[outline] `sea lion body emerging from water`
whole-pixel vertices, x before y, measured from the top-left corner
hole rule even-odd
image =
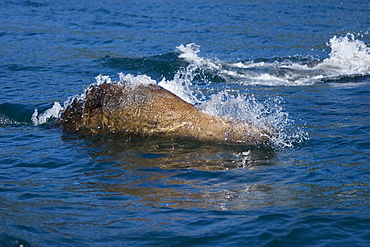
[[[111,82],[98,85],[92,85],[85,91],[85,97],[79,98],[74,98],[61,115],[60,123],[63,129],[70,132],[76,132],[84,134],[113,133],[144,137],[152,137],[183,140],[237,144],[250,145],[255,145],[267,142],[271,139],[271,134],[268,128],[259,128],[241,121],[234,121],[224,118],[210,115],[201,111],[195,106],[183,100],[174,94],[156,84],[150,84],[130,85],[129,83],[117,82]]]

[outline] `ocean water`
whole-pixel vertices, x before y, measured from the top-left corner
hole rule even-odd
[[[0,246],[370,246],[370,4],[367,0],[349,1],[289,1],[285,0],[237,1],[166,1],[98,0],[80,1],[5,0],[0,2],[0,86]],[[258,124],[271,124],[280,132],[270,144],[254,147],[152,139],[130,138],[123,136],[78,136],[65,133],[53,124],[70,98],[82,94],[88,85],[109,80],[123,80],[135,83],[157,83],[210,114],[239,119]]]

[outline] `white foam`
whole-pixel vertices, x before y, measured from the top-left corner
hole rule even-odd
[[[164,88],[170,91],[186,101],[193,104],[199,103],[199,100],[197,98],[197,85],[194,84],[193,81],[195,77],[199,73],[196,71],[200,68],[194,64],[190,64],[185,68],[183,68],[176,72],[173,80],[167,80],[164,77],[158,84]]]
[[[119,73],[119,81],[122,83],[124,83],[129,86],[134,87],[140,85],[147,85],[152,84],[156,84],[158,83],[149,76],[145,75],[138,75],[136,76],[131,74],[127,74]]]
[[[329,58],[325,59],[322,63],[316,66],[316,70],[318,68],[325,70],[330,75],[336,76],[343,75],[353,75],[357,74],[362,75],[366,75],[370,74],[370,48],[366,46],[366,44],[360,40],[356,40],[353,34],[348,34],[343,37],[339,37],[335,36],[330,40],[328,44],[331,48],[331,51],[329,55]]]
[[[101,74],[95,77],[96,81],[96,85],[100,85],[105,83],[109,84],[114,83],[121,83],[126,85],[127,86],[136,87],[134,86],[143,85],[156,84],[158,83],[149,76],[145,75],[139,75],[125,74],[121,72],[122,73],[118,73],[119,77],[119,81],[113,81],[110,77],[109,75],[103,75]]]
[[[0,114],[0,126],[3,125],[11,125],[13,124],[17,125],[22,123],[14,120],[11,120],[11,119],[4,115]]]
[[[344,76],[365,75],[370,75],[370,49],[364,42],[359,40],[352,34],[348,34],[342,37],[333,36],[327,44],[331,50],[327,58],[320,62],[316,60],[315,65],[310,65],[309,63],[288,58],[283,61],[261,62],[248,61],[242,62],[231,62],[207,59],[199,56],[200,47],[194,44],[182,45],[176,48],[182,53],[178,56],[188,61],[190,65],[204,71],[209,70],[223,78],[228,82],[246,85],[283,86],[299,86],[310,85],[321,82],[324,80],[340,78]]]
[[[40,114],[39,114],[37,109],[36,108],[31,118],[33,125],[38,126],[36,125],[41,125],[47,123],[49,119],[56,118],[60,118],[60,115],[63,110],[63,107],[58,103],[60,102],[55,102],[52,108],[46,110],[44,113]]]
[[[213,61],[210,59],[203,58],[197,55],[200,51],[200,46],[197,45],[193,43],[189,44],[185,45],[187,46],[181,45],[175,48],[180,52],[179,58],[182,58],[189,62],[190,64],[194,66],[199,67],[210,69],[215,69],[219,71],[220,67],[217,63],[217,61]]]
[[[199,101],[196,96],[193,92],[191,88],[192,84],[191,83],[187,83],[187,81],[183,81],[176,78],[173,80],[168,80],[164,79],[158,83],[158,85],[175,94],[182,99],[187,102],[193,104],[199,103]]]
[[[112,82],[111,78],[107,75],[103,75],[101,74],[95,77],[97,85],[100,85],[106,83],[112,83]]]
[[[194,104],[199,102],[193,92],[191,88],[193,86],[192,82],[196,74],[197,66],[189,65],[188,67],[181,70],[176,73],[173,80],[167,80],[164,78],[158,83],[149,76],[145,75],[135,75],[129,74],[119,73],[119,81],[114,81],[114,83],[122,83],[130,87],[135,87],[139,85],[144,85],[157,84],[175,94],[184,100],[190,103]],[[96,77],[96,85],[100,85],[104,83],[113,83],[112,79],[107,75],[101,75],[101,74]],[[85,97],[86,91],[79,97],[83,98]]]

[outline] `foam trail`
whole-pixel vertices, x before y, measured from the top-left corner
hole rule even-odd
[[[231,62],[207,59],[199,56],[199,46],[192,44],[176,47],[180,53],[179,58],[185,59],[192,67],[209,72],[221,77],[228,83],[247,85],[280,86],[302,86],[320,83],[326,80],[339,78],[349,76],[363,76],[370,75],[370,49],[363,41],[357,40],[353,34],[348,34],[342,37],[333,36],[327,44],[331,50],[327,58],[321,60],[306,57],[280,58],[273,61],[266,61],[258,62],[252,61],[236,62]]]

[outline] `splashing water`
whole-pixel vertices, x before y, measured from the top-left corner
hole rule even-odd
[[[284,112],[282,106],[283,100],[279,97],[274,99],[270,99],[260,102],[250,93],[242,93],[238,91],[231,90],[226,88],[219,92],[211,95],[207,100],[197,101],[193,101],[190,103],[199,103],[199,108],[210,115],[227,117],[226,118],[239,120],[247,122],[259,127],[272,126],[276,129],[279,134],[273,141],[274,146],[279,148],[292,147],[296,144],[308,139],[308,134],[302,129],[295,127],[295,121],[291,119],[288,113]],[[198,45],[190,44],[185,46],[182,45],[176,48],[181,52],[179,58],[186,59],[189,63],[186,69],[178,71],[173,81],[161,81],[162,85],[167,84],[173,84],[181,87],[181,90],[185,90],[187,95],[192,94],[196,98],[206,99],[195,83],[193,83],[193,79],[197,76],[203,76],[205,70],[209,70],[221,72],[226,63],[218,60],[215,61],[197,56],[200,50]],[[166,88],[176,94],[177,94],[176,88]],[[256,66],[265,66],[262,62]],[[211,84],[205,77],[205,83]]]
[[[101,75],[99,75],[95,77],[96,81],[96,85],[100,85],[106,83],[112,83],[112,81],[110,77],[109,76],[105,76],[100,74]]]
[[[330,76],[351,75],[366,75],[370,74],[370,48],[366,46],[364,42],[355,39],[355,36],[352,34],[348,34],[343,37],[338,37],[334,36],[327,45],[331,47],[332,49],[329,55],[329,58],[325,59],[322,63],[316,66],[317,68],[326,70]]]
[[[202,93],[197,85],[193,83],[195,77],[201,75],[206,68],[209,69],[219,68],[215,67],[211,60],[200,57],[196,54],[200,52],[200,47],[193,43],[185,46],[181,45],[175,48],[180,52],[178,57],[184,59],[189,62],[188,66],[179,70],[174,76],[174,80],[168,80],[167,81],[165,77],[161,82],[157,83],[164,88],[174,93],[181,98],[186,101],[192,104],[199,104]]]
[[[59,102],[55,102],[53,106],[49,109],[44,112],[45,113],[39,114],[37,109],[36,108],[31,118],[33,124],[37,126],[37,125],[41,125],[47,123],[48,121],[49,120],[53,118],[60,118],[60,116],[63,110],[63,108],[60,104]]]
[[[180,52],[179,58],[185,59],[185,60],[189,61],[191,66],[197,68],[197,67],[201,67],[204,69],[212,69],[217,70],[221,69],[221,66],[216,62],[218,61],[213,61],[210,59],[202,58],[197,55],[200,51],[200,46],[197,45],[193,43],[189,44],[185,45],[187,46],[181,45],[175,48]]]
[[[219,76],[229,83],[234,83],[244,85],[283,86],[301,86],[310,85],[331,79],[335,79],[348,76],[354,76],[358,75],[363,76],[370,75],[370,49],[364,42],[357,40],[353,34],[348,34],[343,37],[334,36],[327,44],[331,49],[329,57],[321,61],[314,59],[307,62],[307,58],[297,62],[295,61],[298,57],[294,59],[290,58],[283,59],[281,58],[271,62],[258,62],[252,61],[236,62],[229,62],[217,60],[206,59],[198,56],[199,51],[199,47],[194,44],[190,44],[185,46],[179,46],[178,50],[183,53],[179,57],[185,59],[194,67],[201,68]]]
[[[267,126],[273,126],[279,134],[273,138],[272,142],[275,147],[280,148],[293,147],[295,142],[296,144],[308,139],[308,134],[303,130],[295,126],[295,121],[291,119],[288,113],[284,112],[282,107],[283,99],[279,97],[274,99],[270,99],[260,102],[251,94],[246,95],[241,93],[230,92],[226,90],[225,91],[212,95],[210,100],[203,102],[200,107],[203,111],[211,115],[218,116],[223,116],[230,119],[234,119],[248,122],[255,126],[263,128]]]
[[[156,81],[151,78],[150,76],[144,75],[140,75],[136,76],[129,74],[127,74],[119,73],[119,80],[120,82],[125,84],[126,86],[135,87],[139,85],[143,85],[156,84]]]
[[[189,63],[187,67],[181,69],[175,73],[173,80],[167,80],[164,78],[158,83],[150,77],[146,75],[135,75],[119,73],[119,79],[118,83],[124,83],[129,86],[134,87],[140,85],[157,84],[170,91],[189,103],[198,105],[201,110],[211,115],[224,117],[244,121],[259,127],[272,126],[280,133],[273,141],[274,146],[279,147],[291,147],[300,142],[307,139],[307,135],[304,131],[294,127],[294,122],[286,112],[281,108],[282,98],[270,99],[260,102],[250,93],[243,93],[223,88],[221,92],[215,93],[200,90],[199,85],[193,81],[195,77],[205,78],[204,82],[208,85],[212,84],[204,76],[204,70],[211,70],[219,73],[223,73],[225,65],[220,61],[214,61],[197,56],[200,50],[198,45],[190,44],[185,46],[181,45],[177,48],[179,52],[179,58],[186,59]],[[37,108],[32,117],[32,121],[34,125],[39,125],[47,123],[51,118],[59,118],[63,110],[71,103],[73,98],[65,102],[63,107],[56,101],[52,108],[39,115]],[[107,75],[97,75],[95,85],[100,85],[104,83],[111,83],[114,81]],[[266,66],[264,63],[245,65],[239,63],[234,65],[234,67],[252,66]],[[74,97],[84,99],[86,94],[86,90],[83,94]],[[281,65],[275,63],[277,67]]]

